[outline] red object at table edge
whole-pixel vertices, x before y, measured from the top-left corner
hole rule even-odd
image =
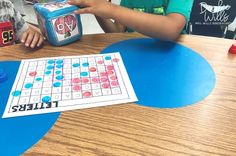
[[[228,52],[232,54],[236,54],[236,43],[232,44],[232,45],[229,50]]]

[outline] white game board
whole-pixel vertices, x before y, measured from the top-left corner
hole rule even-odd
[[[76,56],[58,57],[22,60],[6,106],[3,118],[28,115],[62,111],[86,108],[109,105],[131,102],[137,101],[135,93],[131,84],[121,57],[119,53],[109,53],[107,54],[88,55]]]

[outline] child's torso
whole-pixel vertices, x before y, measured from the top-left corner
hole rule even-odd
[[[166,10],[168,2],[168,0],[121,0],[121,5],[122,5],[129,8],[137,11],[149,13],[153,14],[162,15],[166,15]],[[133,32],[133,30],[129,28],[126,28],[126,31],[129,32]]]
[[[125,2],[126,7],[139,11],[155,14],[157,14],[164,15],[165,13],[166,8],[167,6],[168,0],[123,0],[127,2]]]

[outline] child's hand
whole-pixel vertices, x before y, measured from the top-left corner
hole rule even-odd
[[[82,7],[74,12],[77,14],[81,14],[90,13],[100,17],[107,18],[109,18],[110,13],[112,10],[112,3],[110,3],[110,0],[68,0],[68,3],[72,5],[76,5]]]
[[[26,47],[34,48],[36,47],[40,47],[42,44],[44,40],[44,38],[39,29],[31,25],[29,25],[29,28],[22,34],[21,38],[21,42],[25,44]]]

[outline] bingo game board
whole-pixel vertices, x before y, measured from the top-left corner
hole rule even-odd
[[[14,83],[12,87],[3,117],[3,118],[19,116],[61,111],[109,105],[137,101],[137,98],[131,84],[120,54],[115,53],[75,56],[59,57],[22,60]]]

